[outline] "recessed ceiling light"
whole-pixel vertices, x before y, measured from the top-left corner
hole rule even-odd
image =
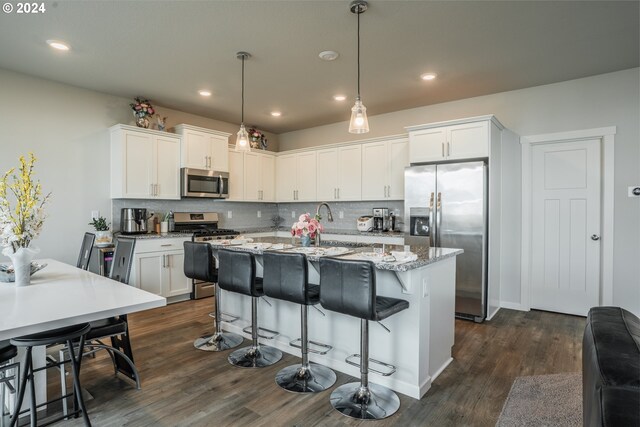
[[[63,51],[69,51],[70,49],[69,45],[61,41],[57,40],[47,40],[46,43],[52,48]]]
[[[273,111],[269,114],[271,114],[271,116],[275,117],[279,117],[283,114],[279,111]]]
[[[434,80],[437,76],[437,74],[435,73],[425,73],[420,76],[420,78],[423,80],[429,81]]]
[[[211,91],[207,90],[199,90],[198,92],[201,96],[206,97],[208,97],[212,95]]]
[[[346,96],[342,95],[334,95],[333,98],[334,100],[339,101],[344,101],[346,100]]]
[[[320,60],[321,59],[327,61],[332,61],[338,58],[339,57],[339,53],[334,51],[323,51],[319,53]]]

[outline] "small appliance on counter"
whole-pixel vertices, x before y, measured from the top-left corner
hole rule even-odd
[[[373,217],[371,216],[362,216],[358,218],[357,223],[357,230],[361,232],[369,232],[373,230],[374,224]]]
[[[390,223],[389,208],[373,208],[373,231],[388,231],[390,227]]]
[[[143,234],[148,232],[147,225],[147,208],[121,208],[121,219],[120,230],[122,234]]]

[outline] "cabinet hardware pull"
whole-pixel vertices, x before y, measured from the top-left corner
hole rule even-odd
[[[451,143],[447,142],[447,157],[451,156],[450,155],[450,144]]]
[[[165,268],[166,268],[166,255],[162,255],[162,267]]]
[[[336,190],[338,189],[334,188],[334,199],[338,198],[337,197]]]
[[[159,194],[159,184],[156,184],[156,194],[154,195],[158,196]]]
[[[171,244],[162,244],[159,246],[164,247],[169,247],[173,245]]]
[[[340,199],[340,188],[337,189],[338,199]]]
[[[442,157],[445,157],[444,142],[441,143],[442,153]]]
[[[153,184],[150,184],[150,196],[151,196],[155,195],[153,193]]]

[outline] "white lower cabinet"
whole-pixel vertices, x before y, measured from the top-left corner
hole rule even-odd
[[[180,239],[159,239],[137,240],[134,255],[130,284],[145,291],[168,298],[172,297],[187,296],[191,293],[192,282],[183,274],[184,257],[183,242],[188,239],[178,238]]]

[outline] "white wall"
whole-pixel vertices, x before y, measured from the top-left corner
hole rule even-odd
[[[101,215],[111,218],[111,201],[109,197],[109,140],[107,128],[117,123],[133,124],[133,117],[129,105],[132,100],[60,84],[0,69],[0,174],[17,165],[19,155],[34,152],[38,160],[35,167],[36,177],[42,182],[43,192],[52,192],[52,201],[47,209],[48,215],[41,236],[33,243],[41,249],[40,257],[54,258],[75,265],[83,233],[92,229],[88,224],[92,210],[99,210]],[[214,120],[164,108],[158,106],[158,113],[168,117],[168,127],[183,123],[229,132],[234,137],[239,125]],[[277,136],[268,134],[270,149],[277,148]]]
[[[280,151],[373,137],[403,133],[405,126],[490,114],[495,114],[504,125],[521,136],[612,126],[618,127],[615,138],[614,249],[614,281],[613,302],[640,315],[640,198],[631,199],[627,197],[627,186],[640,184],[640,68],[628,70],[542,86],[467,99],[369,117],[371,132],[358,137],[347,133],[348,123],[344,122],[287,133],[279,135]],[[506,301],[519,304],[519,284],[506,287],[502,297]]]

